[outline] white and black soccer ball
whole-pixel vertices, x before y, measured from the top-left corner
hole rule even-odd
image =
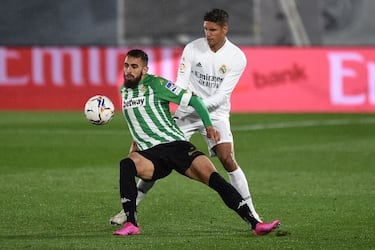
[[[114,115],[115,110],[114,105],[110,98],[107,97],[103,95],[98,95],[91,97],[86,103],[84,109],[84,113],[88,121],[93,124],[98,125],[102,125],[106,124],[111,120]]]

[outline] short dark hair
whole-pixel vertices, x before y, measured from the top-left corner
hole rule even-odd
[[[216,23],[220,25],[221,26],[227,25],[228,23],[229,16],[227,12],[221,9],[212,9],[211,11],[207,12],[204,16],[204,21],[207,21]]]
[[[129,51],[128,51],[126,55],[127,56],[136,58],[140,58],[146,67],[148,64],[148,55],[142,50],[138,49],[134,49]]]

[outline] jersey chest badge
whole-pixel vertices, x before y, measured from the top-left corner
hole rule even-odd
[[[221,74],[225,74],[227,71],[227,66],[223,64],[219,69],[219,71]]]

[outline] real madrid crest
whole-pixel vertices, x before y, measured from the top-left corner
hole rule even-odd
[[[219,69],[219,71],[221,74],[225,74],[227,71],[227,66],[226,65],[222,65]]]

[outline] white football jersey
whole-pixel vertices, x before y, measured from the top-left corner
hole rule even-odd
[[[230,97],[242,74],[246,66],[247,61],[244,53],[235,45],[227,39],[223,47],[216,52],[213,52],[208,45],[206,38],[201,38],[191,42],[185,46],[181,59],[176,84],[181,87],[189,90],[202,98],[210,112],[211,119],[229,117],[230,107]],[[179,111],[192,112],[191,108],[187,107],[179,107]]]

